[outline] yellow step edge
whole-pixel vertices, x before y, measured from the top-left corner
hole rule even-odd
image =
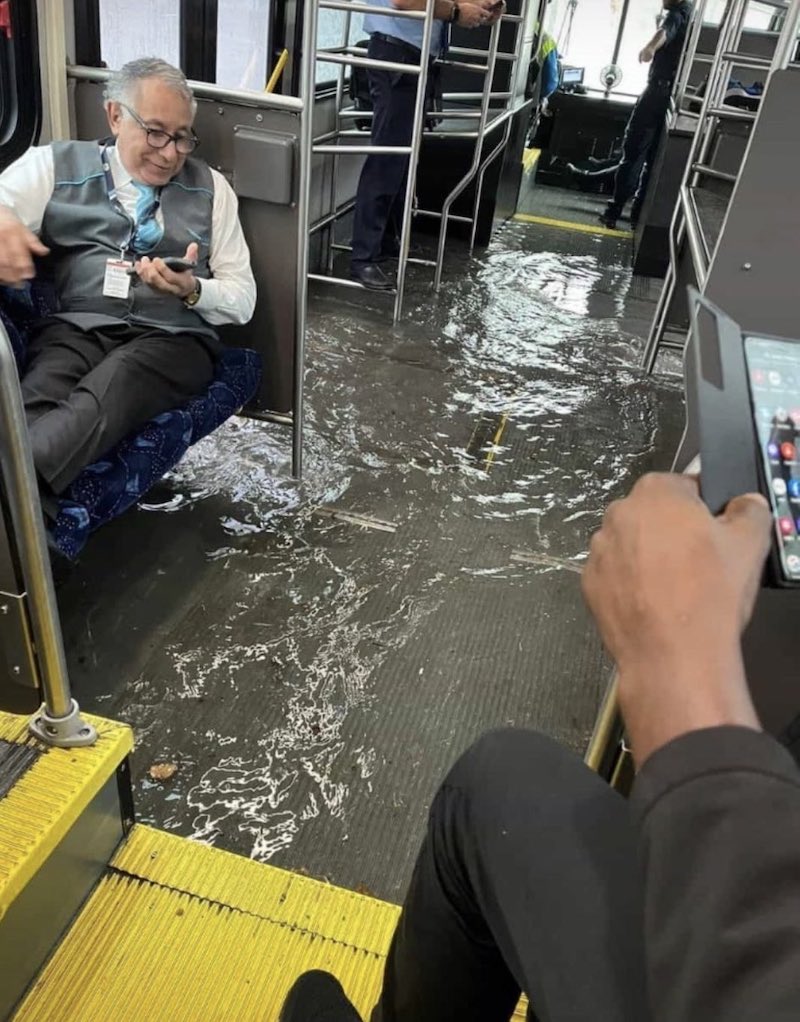
[[[133,747],[133,734],[128,726],[87,714],[82,715],[98,731],[98,742],[91,747],[72,749],[54,749],[46,746],[28,736],[28,718],[0,712],[0,738],[14,744],[32,746],[42,753],[0,802],[0,918],[61,841],[86,807],[98,793]]]
[[[129,1022],[276,1022],[284,998],[297,976],[312,968],[323,968],[335,974],[366,1021],[380,991],[386,955],[400,910],[397,906],[137,824],[57,950],[14,1015],[13,1022]],[[525,1019],[523,1001],[514,1018]]]
[[[227,905],[237,910],[270,919],[280,925],[313,929],[316,934],[327,939],[341,940],[382,955],[399,916],[399,907],[371,897],[204,845],[142,825],[136,825],[111,862],[113,868],[160,885],[188,892],[197,897]]]

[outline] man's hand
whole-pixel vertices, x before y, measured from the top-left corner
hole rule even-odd
[[[653,60],[655,53],[655,49],[649,44],[640,51],[638,59],[640,63],[649,63]]]
[[[459,15],[457,23],[460,27],[475,28],[494,23],[502,14],[504,9],[504,4],[495,9],[494,0],[480,0],[476,3],[468,2],[459,4]]]
[[[760,727],[748,691],[741,655],[740,636],[752,613],[770,540],[771,516],[766,500],[757,493],[733,499],[722,514],[714,519],[700,499],[697,482],[686,475],[645,475],[626,499],[612,504],[591,544],[590,556],[583,578],[583,590],[605,644],[618,666],[620,704],[639,765],[658,747],[688,731],[724,724]]]
[[[0,283],[18,287],[35,276],[33,260],[34,256],[46,256],[50,251],[32,232],[28,230],[11,210],[0,206]]]
[[[171,271],[166,265],[163,259],[158,257],[152,260],[145,256],[135,262],[135,269],[140,279],[155,290],[185,298],[195,290],[196,280],[191,270],[180,272]],[[197,261],[199,250],[197,243],[192,242],[188,246],[183,257],[186,261],[193,262]]]

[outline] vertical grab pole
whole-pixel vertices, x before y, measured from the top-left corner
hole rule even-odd
[[[434,15],[434,0],[426,0],[426,14],[420,58],[421,62],[417,88],[411,149],[409,160],[404,209],[401,230],[400,252],[397,275],[397,285],[392,322],[397,323],[401,316],[409,251],[412,208],[415,192],[417,168],[422,139],[425,116],[425,104],[430,63],[430,48]]]
[[[66,746],[90,745],[98,738],[94,728],[81,720],[77,704],[71,695],[58,613],[51,573],[37,483],[28,437],[26,420],[15,360],[7,334],[0,325],[0,467],[27,599],[26,603],[36,649],[36,659],[41,675],[44,705],[29,726],[33,734],[48,744]]]
[[[299,479],[302,475],[304,408],[305,341],[307,316],[309,211],[310,176],[313,139],[313,115],[314,111],[318,7],[317,0],[303,0],[303,41],[301,85],[301,126],[300,163],[297,201],[298,217],[298,242],[296,287],[295,348],[293,421],[293,475]]]
[[[335,106],[335,121],[336,141],[338,142],[341,129],[341,113],[344,91],[345,64],[339,64],[338,69]],[[332,158],[329,209],[330,214],[335,214],[337,209],[339,153],[335,153]],[[334,216],[327,231],[328,235],[327,274],[332,276],[336,227],[336,217]],[[346,11],[345,16],[342,44],[346,51],[350,46],[351,22],[352,12]]]

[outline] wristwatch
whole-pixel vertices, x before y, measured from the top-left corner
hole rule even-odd
[[[184,305],[190,308],[197,304],[201,296],[201,282],[199,278],[195,278],[195,289],[183,299]]]
[[[459,18],[460,12],[460,8],[458,3],[454,2],[451,9],[450,19],[450,23],[457,23]]]

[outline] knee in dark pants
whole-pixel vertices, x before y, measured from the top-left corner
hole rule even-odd
[[[444,781],[443,788],[457,789],[467,796],[471,807],[471,820],[476,827],[489,820],[496,824],[500,811],[517,812],[525,806],[545,798],[562,797],[580,787],[585,775],[590,783],[598,780],[583,764],[575,754],[548,736],[531,730],[508,728],[487,732],[460,757]]]

